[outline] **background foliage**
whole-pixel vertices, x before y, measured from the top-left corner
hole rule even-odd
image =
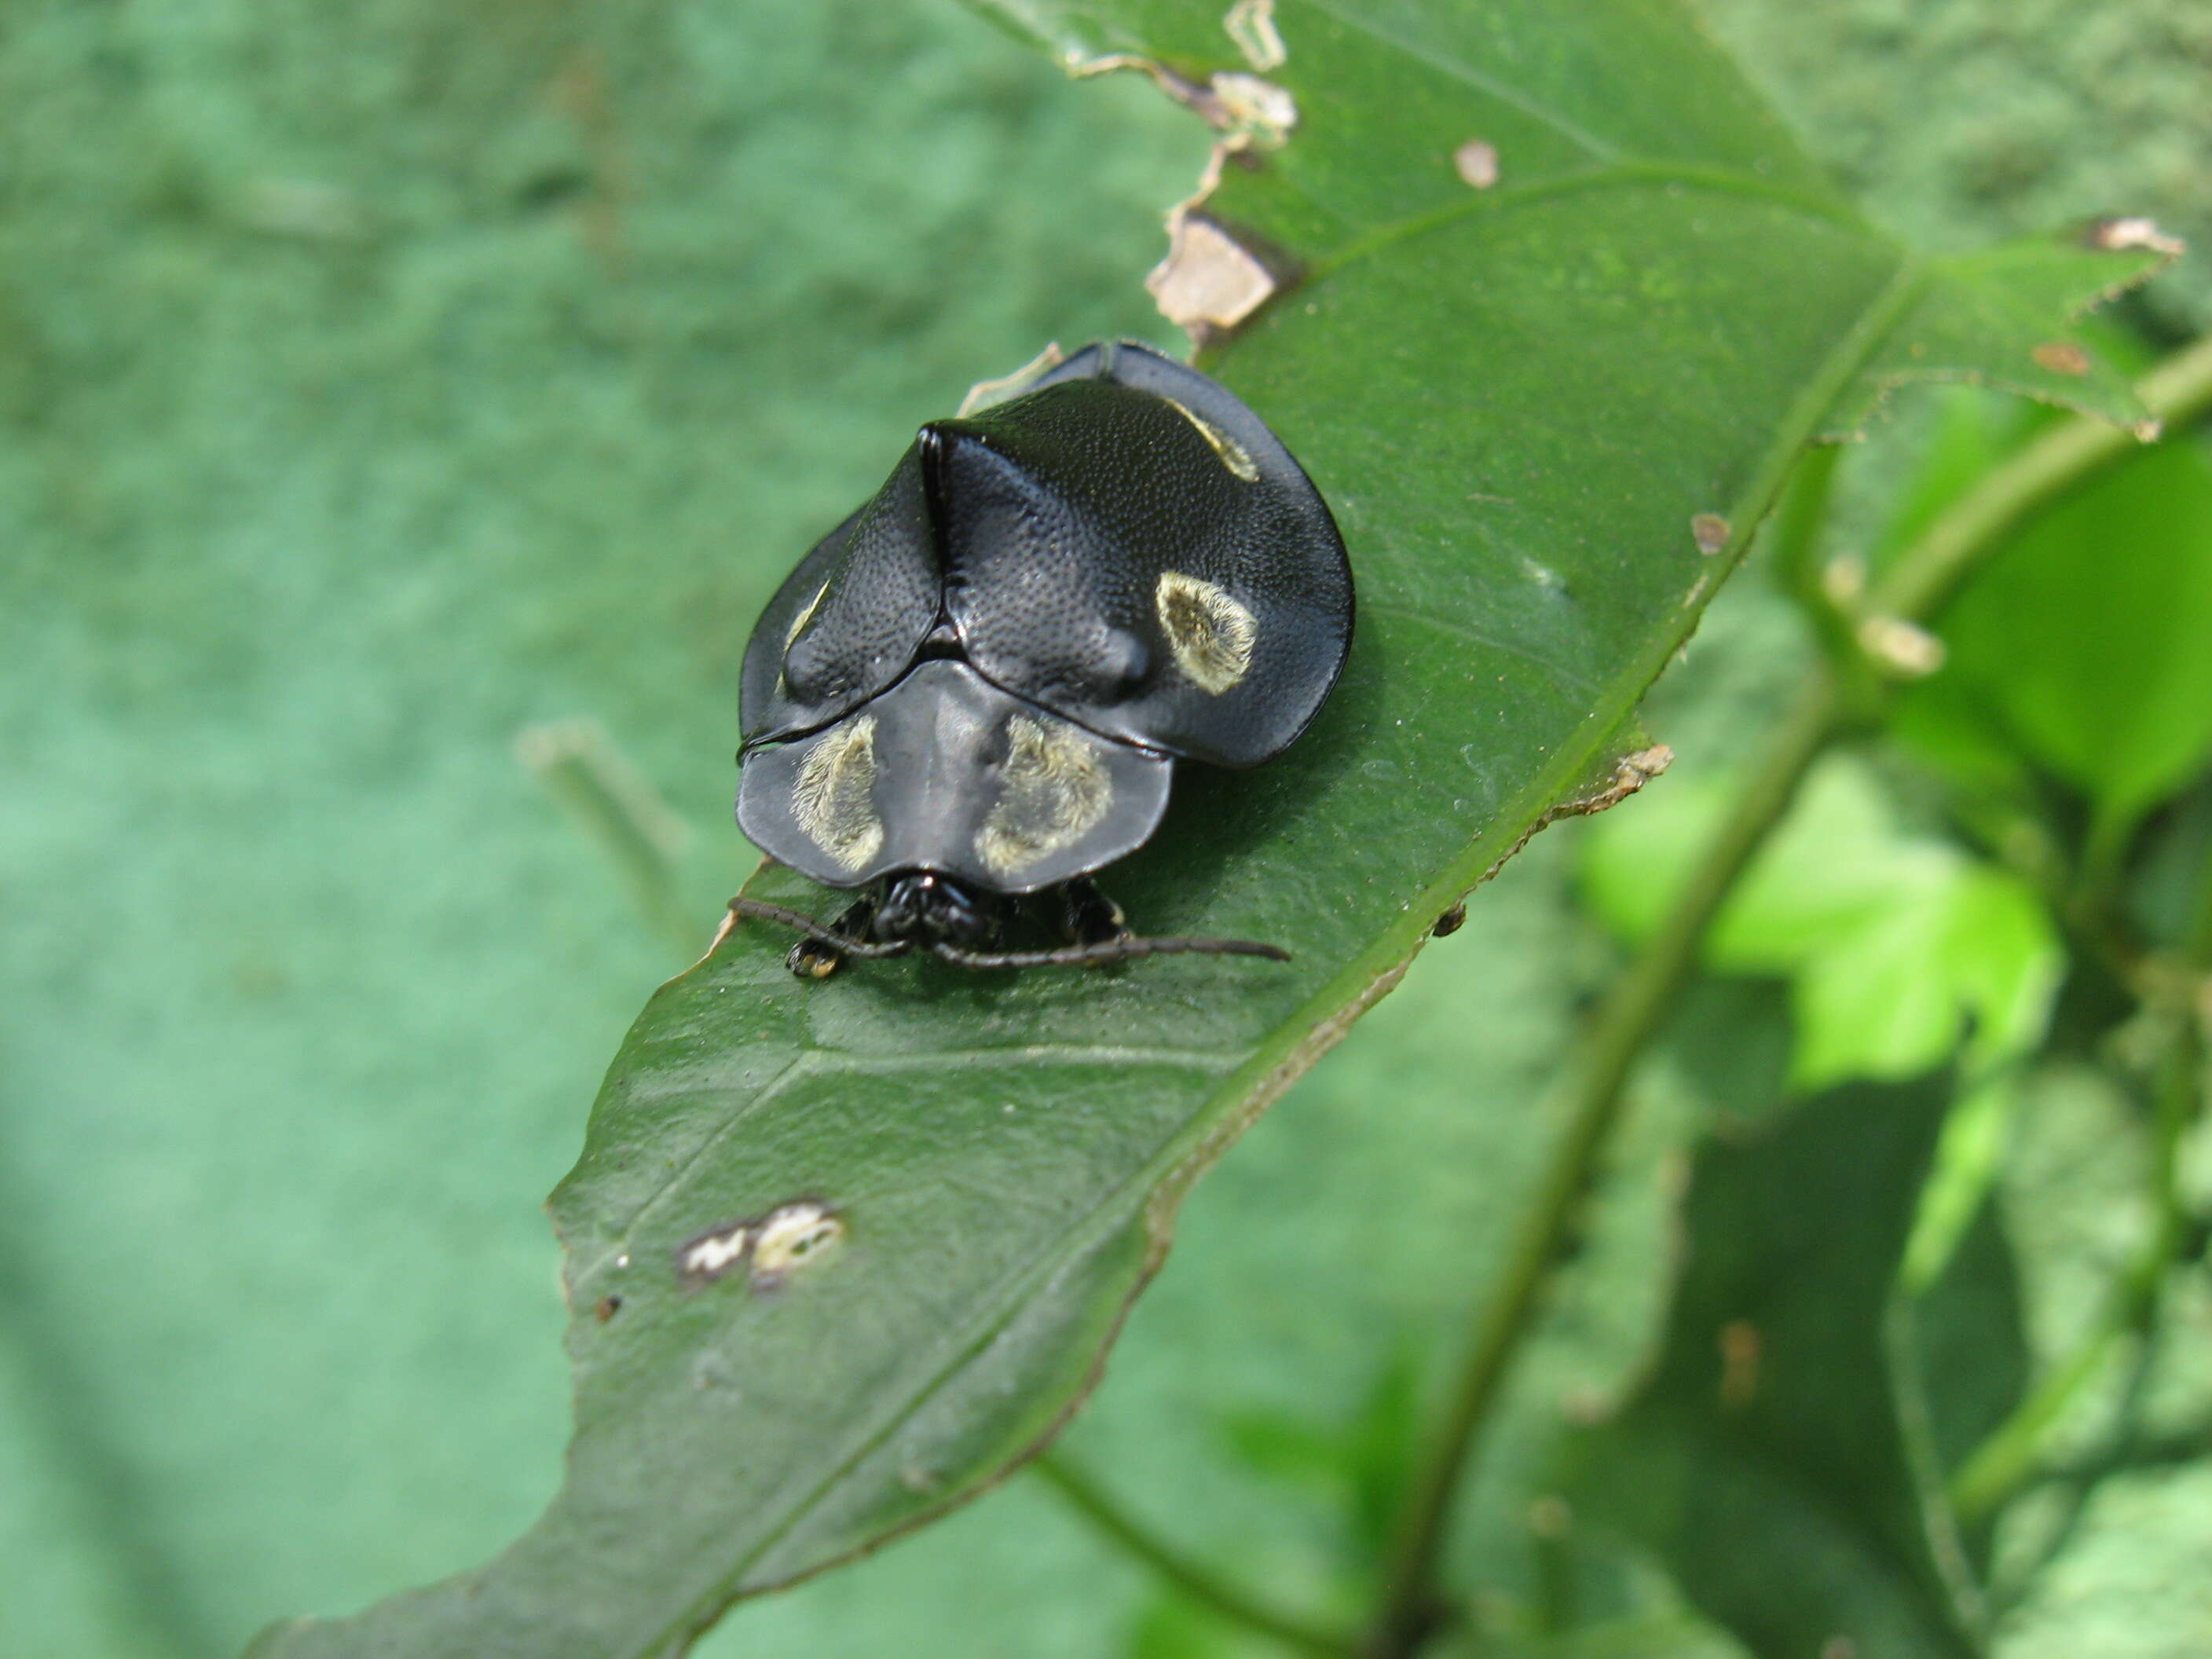
[[[1157,248],[1157,207],[1187,191],[1203,137],[1140,85],[1064,86],[964,15],[927,9],[495,6],[473,12],[395,3],[288,21],[252,9],[18,7],[0,34],[10,177],[0,204],[0,506],[9,531],[0,629],[9,774],[0,834],[11,912],[1,1012],[0,1628],[21,1653],[215,1654],[276,1613],[342,1608],[497,1548],[547,1497],[566,1425],[550,1245],[532,1206],[570,1160],[589,1082],[669,951],[510,752],[520,727],[582,711],[599,718],[696,831],[676,910],[710,916],[739,856],[726,814],[731,665],[766,586],[946,391],[1057,336],[1159,332],[1129,277]],[[1612,947],[1573,907],[1574,848],[1540,840],[1395,996],[1197,1194],[1171,1271],[1141,1309],[1073,1448],[1259,1583],[1309,1580],[1338,1559],[1330,1487],[1358,1465],[1297,1449],[1369,1432],[1498,1243],[1540,1143],[1527,1112]],[[2126,204],[2205,236],[2202,80],[2212,48],[2179,6],[2108,5],[2091,29],[1957,3],[1904,21],[1869,3],[1782,27],[1782,8],[1717,8],[1784,106],[1916,236],[1942,244]],[[708,1650],[915,1651],[920,1631],[965,1654],[1183,1652],[1200,1637],[1036,1487],[1021,1484],[859,1568],[748,1609]],[[1661,1311],[1645,1266],[1662,1227],[1656,1164],[1715,1083],[1695,1056],[1759,988],[1715,981],[1646,1083],[1580,1262],[1486,1460],[1463,1558],[1540,1593],[1545,1559],[1518,1519],[1561,1406],[1619,1389]],[[2018,1653],[2179,1654],[2212,1622],[2198,1556],[2212,1495],[2202,1467],[2116,1482],[2013,1638]],[[2035,1078],[2045,1110],[2016,1159],[2044,1346],[2061,1348],[2124,1242],[2130,1144],[2109,1090],[2081,1067]],[[1745,583],[1650,716],[1695,770],[1722,771],[1771,701],[1790,640],[1780,602]],[[2154,335],[2207,322],[2203,276],[2163,284],[2134,314]],[[2162,1386],[2184,1399],[2204,1374],[2201,1300]]]

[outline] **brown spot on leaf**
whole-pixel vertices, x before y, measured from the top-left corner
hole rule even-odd
[[[1477,190],[1486,190],[1497,184],[1499,177],[1498,152],[1494,145],[1479,139],[1472,139],[1458,146],[1452,155],[1455,169],[1463,182]]]
[[[2081,345],[2070,341],[2055,341],[2039,344],[2033,348],[2031,356],[2039,365],[2053,372],[2075,376],[2087,375],[2092,366],[2088,354]]]
[[[1565,1498],[1556,1494],[1544,1494],[1530,1502],[1526,1516],[1528,1530],[1539,1538],[1553,1540],[1565,1538],[1572,1531],[1574,1518],[1572,1508]]]
[[[1723,1409],[1740,1410],[1752,1403],[1759,1390],[1763,1345],[1759,1330],[1749,1321],[1735,1320],[1720,1328],[1717,1340],[1723,1367],[1719,1387],[1719,1401]]]
[[[1719,514],[1708,512],[1695,514],[1691,522],[1692,538],[1700,553],[1709,556],[1717,554],[1728,545],[1733,532],[1729,521]]]
[[[611,1320],[623,1306],[623,1298],[618,1295],[611,1294],[600,1297],[594,1306],[594,1316],[599,1322],[605,1323]]]

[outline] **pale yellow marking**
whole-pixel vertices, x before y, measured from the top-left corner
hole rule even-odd
[[[1070,730],[1050,726],[1018,714],[1009,720],[1010,752],[1004,769],[1004,789],[977,837],[977,849],[987,868],[1001,878],[1014,878],[1049,854],[1077,842],[1100,823],[1112,801],[1112,781],[1089,744]]]
[[[872,799],[876,766],[873,746],[876,716],[865,714],[818,738],[801,764],[793,790],[793,814],[801,830],[841,867],[854,872],[864,867],[882,847],[884,831]]]
[[[753,1249],[751,1276],[756,1285],[773,1284],[801,1262],[817,1256],[843,1237],[844,1224],[826,1206],[809,1200],[781,1206],[761,1221]]]
[[[1257,632],[1257,623],[1250,611],[1219,586],[1182,573],[1170,571],[1162,574],[1155,590],[1156,610],[1179,667],[1187,678],[1209,693],[1220,696],[1239,684],[1248,672]]]
[[[1170,398],[1163,399],[1186,419],[1206,441],[1231,472],[1246,483],[1257,482],[1259,469],[1249,453],[1233,439],[1178,401]]]
[[[828,584],[826,580],[788,627],[784,642],[784,656],[787,660],[790,648],[799,635],[813,618],[826,594]],[[775,694],[779,697],[789,696],[789,689],[785,672],[785,663],[780,660]]]
[[[793,620],[787,629],[784,643],[787,651],[813,618],[826,594],[828,584],[826,580]]]

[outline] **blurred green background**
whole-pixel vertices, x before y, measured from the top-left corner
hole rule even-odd
[[[702,943],[750,857],[729,823],[736,658],[760,604],[799,551],[873,487],[915,424],[1055,338],[1170,337],[1136,283],[1205,155],[1206,133],[1133,76],[1077,86],[945,0],[691,3],[16,0],[0,21],[0,1653],[10,1659],[191,1659],[228,1652],[271,1617],[341,1610],[485,1558],[523,1528],[556,1486],[567,1416],[554,1248],[537,1204],[573,1158],[599,1074],[650,987],[682,961],[514,752],[526,727],[593,717],[695,832],[677,900]],[[1332,1494],[1251,1480],[1251,1411],[1341,1424],[1467,1300],[1542,1145],[1537,1099],[1612,947],[1573,905],[1569,833],[1553,831],[1477,898],[1469,921],[1206,1182],[1071,1445],[1168,1530],[1265,1582],[1327,1571]],[[1711,20],[1818,149],[1916,240],[1942,247],[2114,209],[2147,211],[2212,247],[2212,11],[2182,0],[1714,0]],[[933,1530],[729,1620],[706,1653],[1164,1655],[1154,1592],[1033,1483],[1020,1480]],[[1710,1079],[1662,1056],[1650,1075],[1584,1256],[1482,1468],[1490,1516],[1510,1516],[1558,1413],[1619,1389],[1656,1312],[1662,1149]],[[2005,1650],[2025,1659],[2199,1659],[2212,1644],[2212,1473],[2120,1480]],[[1781,601],[1747,579],[1656,698],[1650,723],[1692,769],[1725,766],[1773,706],[1796,648]],[[2091,1081],[2050,1078],[2074,1103],[2018,1160],[2051,1244],[2045,1322],[2090,1292],[2103,1199],[2128,1176]],[[2154,338],[2212,325],[2211,260],[2162,281],[2130,315]],[[1519,1526],[1493,1520],[1459,1540],[1493,1581],[1533,1571]]]

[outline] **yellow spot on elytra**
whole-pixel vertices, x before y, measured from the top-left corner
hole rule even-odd
[[[828,584],[826,580],[794,618],[787,629],[784,643],[787,650],[813,618],[826,593]]]
[[[977,837],[977,850],[987,867],[1000,878],[1012,878],[1088,834],[1105,815],[1112,799],[1111,780],[1089,744],[1073,732],[1017,714],[1007,723],[1011,750],[1004,768],[1004,787]]]
[[[1182,573],[1164,571],[1155,590],[1156,610],[1177,665],[1186,677],[1208,693],[1220,696],[1241,682],[1249,671],[1258,627],[1251,612],[1219,586]]]
[[[862,869],[881,848],[885,831],[872,804],[872,792],[876,767],[872,742],[877,719],[870,714],[832,729],[818,738],[802,763],[793,787],[793,812],[799,827],[837,864],[851,872]]]
[[[1176,400],[1164,398],[1167,403],[1187,420],[1206,441],[1229,471],[1246,483],[1256,482],[1259,476],[1258,466],[1248,452],[1232,438]]]
[[[826,594],[828,584],[826,580],[796,616],[787,629],[783,644],[786,657],[798,637],[813,618]],[[780,662],[775,693],[779,697],[788,696],[789,690],[784,665]]]

